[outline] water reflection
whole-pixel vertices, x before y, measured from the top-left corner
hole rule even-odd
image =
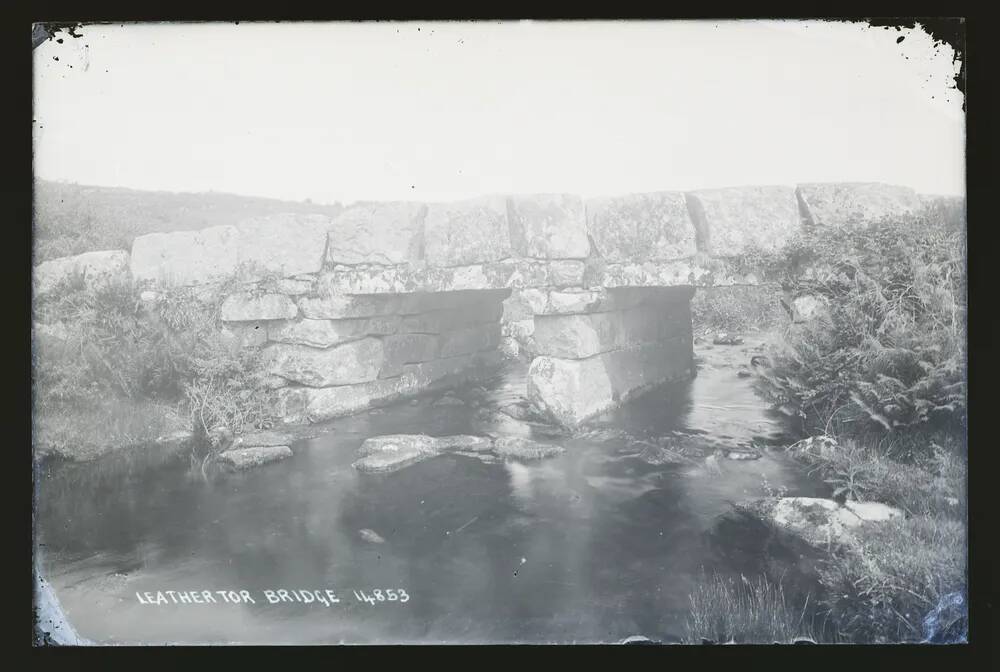
[[[537,464],[487,463],[466,456],[441,456],[388,475],[363,475],[349,467],[360,441],[371,435],[401,432],[444,434],[474,432],[480,427],[471,406],[435,406],[425,401],[332,422],[324,434],[296,445],[294,459],[209,483],[188,478],[183,463],[94,484],[78,470],[56,469],[40,481],[38,522],[45,571],[80,634],[98,642],[164,643],[241,642],[268,643],[515,642],[607,642],[638,634],[662,641],[682,632],[689,590],[703,568],[754,572],[763,556],[746,524],[722,519],[733,501],[760,494],[761,478],[794,494],[811,494],[812,486],[775,453],[753,462],[721,462],[720,473],[698,464],[650,466],[622,439],[564,439],[566,454]],[[706,369],[694,381],[662,389],[596,421],[644,436],[673,430],[732,444],[776,439],[782,429],[731,369]],[[165,590],[248,590],[254,603],[141,605],[135,594]],[[267,603],[263,590],[307,590],[333,588],[342,601],[331,606],[293,602]],[[525,382],[522,367],[491,385],[493,399],[510,401]],[[369,603],[358,600],[353,591],[375,592],[406,590],[407,601]]]

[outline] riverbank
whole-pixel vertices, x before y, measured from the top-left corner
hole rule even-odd
[[[169,445],[183,443],[192,438],[192,426],[183,406],[148,400],[135,400],[112,397],[107,399],[96,399],[85,405],[69,404],[34,414],[33,423],[34,459],[40,461],[56,458],[78,462],[87,462],[117,453],[130,451],[153,445]]]

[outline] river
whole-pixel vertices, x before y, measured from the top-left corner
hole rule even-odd
[[[38,478],[36,522],[41,568],[80,635],[98,644],[497,643],[613,643],[634,635],[671,643],[682,637],[692,588],[703,573],[756,574],[768,560],[758,528],[732,514],[732,502],[761,495],[763,482],[794,495],[816,496],[820,488],[779,450],[765,449],[759,460],[720,460],[718,471],[702,461],[653,467],[640,459],[637,447],[617,437],[559,439],[567,450],[560,457],[531,463],[486,463],[471,457],[444,454],[390,474],[360,474],[351,467],[357,448],[366,437],[391,433],[457,434],[478,431],[471,407],[433,405],[434,396],[323,424],[319,436],[293,444],[294,457],[256,470],[206,481],[191,475],[184,460],[151,469],[118,469],[111,478],[94,476],[107,465],[49,466]],[[781,444],[788,437],[734,365],[750,358],[759,339],[742,346],[695,346],[701,364],[694,380],[665,386],[591,422],[646,437],[671,432],[727,444]],[[486,386],[496,402],[515,397],[524,390],[525,365],[514,365]],[[164,591],[198,591],[200,604],[167,596],[155,603]],[[498,431],[524,431],[514,423]]]

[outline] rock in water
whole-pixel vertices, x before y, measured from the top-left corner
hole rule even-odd
[[[232,449],[221,453],[218,458],[221,463],[237,470],[245,470],[292,457],[293,454],[289,446],[282,445],[280,446],[262,446]]]
[[[367,473],[382,473],[395,471],[441,453],[452,451],[470,453],[488,452],[492,447],[492,442],[489,438],[467,435],[459,435],[440,437],[421,435],[398,434],[372,437],[364,441],[358,451],[360,459],[354,462],[353,466],[360,471]]]
[[[723,455],[726,459],[733,460],[753,460],[760,459],[762,455],[759,451],[748,449],[735,449],[731,450],[724,450]]]
[[[686,463],[690,462],[690,459],[670,449],[645,442],[643,442],[644,447],[642,451],[639,455],[639,458],[648,464],[657,466],[669,464]]]
[[[463,400],[451,395],[446,395],[433,402],[432,406],[465,406],[466,404]]]
[[[294,442],[295,436],[289,432],[267,431],[260,431],[237,437],[234,443],[235,447],[287,446]]]
[[[566,452],[564,447],[553,444],[543,443],[520,437],[508,437],[499,437],[494,443],[494,450],[498,456],[510,459],[531,460],[542,459],[555,456]]]
[[[373,530],[367,528],[359,530],[359,534],[363,540],[372,543],[380,544],[385,543],[385,539]]]

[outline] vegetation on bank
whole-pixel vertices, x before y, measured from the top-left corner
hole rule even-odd
[[[690,596],[692,615],[687,625],[686,642],[694,644],[707,640],[713,643],[728,644],[757,644],[790,643],[800,639],[817,642],[820,638],[807,613],[808,604],[796,609],[791,605],[780,582],[773,582],[762,576],[751,579],[741,575],[739,579],[727,576],[713,575],[702,580]]]
[[[141,445],[184,428],[206,436],[214,427],[225,425],[235,432],[269,425],[258,347],[241,347],[238,336],[222,328],[219,317],[223,286],[208,294],[185,288],[158,290],[155,299],[142,295],[142,288],[131,282],[114,282],[89,289],[78,276],[34,301],[35,340],[33,350],[35,445],[40,455],[54,453],[81,460],[111,449]]]
[[[51,259],[90,251],[118,249],[129,250],[135,237],[149,233],[200,229],[212,226],[235,224],[249,218],[281,213],[313,213],[335,216],[343,209],[340,204],[328,205],[217,193],[183,193],[140,191],[122,188],[91,186],[36,180],[34,194],[35,264]]]
[[[719,332],[734,333],[744,333],[764,331],[786,324],[789,320],[787,313],[782,307],[783,293],[777,282],[755,286],[726,286],[698,288],[691,301],[692,324],[695,335],[703,337]]]
[[[806,453],[799,456],[836,498],[884,503],[904,510],[904,518],[863,525],[860,544],[835,548],[817,565],[819,592],[813,599],[838,641],[865,643],[910,641],[957,642],[967,637],[967,472],[965,224],[964,202],[939,202],[914,215],[889,217],[858,229],[822,228],[804,232],[779,261],[784,289],[795,296],[811,295],[821,307],[812,320],[786,326],[770,347],[768,367],[758,371],[757,389],[780,410],[798,423],[802,436],[823,435],[834,438],[837,448],[822,455]],[[725,641],[761,631],[756,624],[768,603],[774,608],[775,586],[748,591],[712,578],[692,594],[691,637]],[[788,641],[799,635],[800,624],[777,617],[781,637],[768,630],[766,641]]]

